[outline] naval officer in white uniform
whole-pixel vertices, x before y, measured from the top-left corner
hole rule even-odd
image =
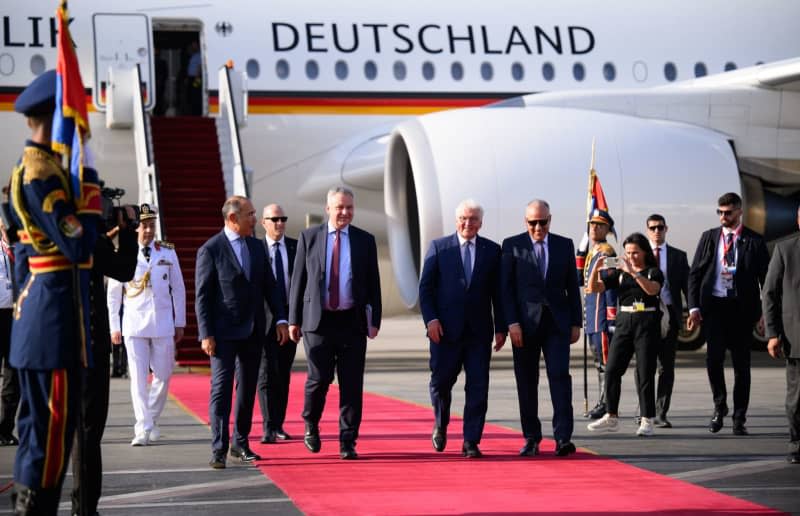
[[[160,433],[157,422],[165,404],[168,392],[168,383],[173,370],[175,343],[181,340],[186,322],[185,307],[185,289],[178,258],[173,245],[162,241],[154,241],[157,215],[149,205],[143,203],[140,214],[140,224],[137,230],[140,249],[134,279],[124,284],[109,278],[107,294],[112,343],[120,344],[124,335],[127,351],[130,375],[132,402],[136,421],[131,446],[144,446],[159,439]],[[153,371],[152,384],[148,390],[149,370]],[[120,307],[122,307],[122,327],[120,330]]]

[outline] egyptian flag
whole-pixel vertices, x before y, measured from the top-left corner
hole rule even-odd
[[[587,256],[589,251],[589,247],[588,222],[593,212],[597,209],[610,213],[607,201],[593,163],[589,172],[589,177],[586,219],[587,221],[585,232],[576,252],[576,264],[578,272],[583,276],[584,268],[588,262]],[[611,230],[612,234],[617,237],[614,227],[612,225]]]

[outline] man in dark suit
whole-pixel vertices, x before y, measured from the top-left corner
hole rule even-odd
[[[273,443],[277,440],[287,440],[291,438],[283,428],[288,402],[292,365],[295,357],[297,344],[289,339],[283,343],[278,343],[276,331],[276,320],[271,312],[268,312],[268,331],[261,360],[257,390],[263,422],[263,435],[260,443]],[[290,282],[297,246],[297,240],[285,236],[285,232],[287,217],[280,205],[271,204],[264,207],[261,222],[266,232],[264,243],[268,261],[276,281],[276,289],[287,314],[288,312],[288,295]]]
[[[763,290],[763,306],[769,354],[775,358],[786,357],[787,377],[786,412],[789,423],[790,435],[789,454],[786,460],[792,464],[800,464],[800,317],[800,292],[797,287],[800,282],[800,236],[795,236],[776,245],[769,266]],[[797,210],[797,223],[800,228],[800,208]]]
[[[502,319],[498,313],[500,308],[499,281],[501,251],[499,245],[478,235],[483,216],[483,208],[472,200],[464,200],[456,208],[456,233],[433,241],[425,259],[419,285],[420,307],[430,341],[430,394],[435,416],[435,423],[432,439],[434,449],[440,453],[446,446],[452,389],[463,366],[466,377],[462,454],[469,458],[482,457],[479,447],[485,421],[489,386],[490,344],[494,333],[495,351],[501,350],[506,338]]]
[[[736,193],[726,193],[719,198],[717,212],[722,226],[705,231],[700,238],[689,275],[688,300],[690,311],[687,327],[690,331],[702,322],[707,340],[706,365],[714,403],[714,410],[709,426],[709,432],[716,433],[722,428],[724,419],[728,412],[724,368],[725,350],[730,350],[734,370],[733,413],[733,434],[748,435],[745,424],[750,392],[750,344],[753,326],[761,317],[760,285],[764,283],[769,260],[768,252],[762,236],[742,225],[742,200]]]
[[[534,199],[526,208],[525,221],[528,231],[505,239],[502,245],[502,306],[513,347],[514,365],[525,446],[519,451],[522,456],[538,455],[542,434],[538,411],[539,357],[544,355],[554,413],[553,428],[556,441],[556,455],[564,457],[576,451],[571,439],[573,430],[572,385],[569,369],[569,346],[579,339],[581,323],[581,302],[577,279],[574,246],[571,240],[549,232],[551,217],[548,202]]]
[[[688,285],[689,267],[686,252],[666,243],[667,225],[664,217],[659,214],[651,214],[646,221],[649,240],[659,266],[665,278],[660,295],[670,314],[670,329],[666,337],[662,338],[657,357],[659,365],[656,395],[656,417],[654,423],[656,427],[671,429],[672,425],[667,418],[675,377],[675,363],[678,333],[683,314],[683,304],[682,295],[688,296]]]
[[[268,266],[264,244],[252,236],[256,221],[255,211],[251,202],[242,196],[232,196],[223,204],[224,229],[206,242],[197,252],[195,288],[196,292],[195,308],[202,348],[211,358],[212,381],[209,410],[212,434],[212,455],[210,466],[218,470],[225,467],[225,455],[230,444],[229,423],[235,370],[237,386],[233,443],[230,447],[231,456],[247,463],[261,458],[250,449],[248,442],[260,360],[266,331],[265,300],[278,321],[276,329],[278,342],[285,342],[288,336],[284,304],[279,298],[274,278]]]
[[[347,188],[339,187],[328,191],[326,209],[329,218],[327,223],[304,230],[298,241],[290,292],[289,317],[291,339],[296,342],[303,336],[308,365],[303,415],[305,422],[304,444],[313,453],[320,452],[319,424],[329,386],[336,370],[340,392],[340,457],[346,460],[357,459],[355,447],[362,415],[363,378],[367,337],[376,338],[381,320],[381,297],[376,244],[373,235],[350,224],[354,214],[354,193]]]

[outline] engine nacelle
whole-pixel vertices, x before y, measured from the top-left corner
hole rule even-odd
[[[629,233],[644,230],[646,217],[653,212],[664,215],[670,227],[668,241],[692,254],[702,230],[717,224],[716,201],[721,193],[741,190],[737,161],[728,139],[721,133],[691,125],[581,109],[512,106],[442,112],[409,120],[396,127],[390,138],[386,161],[384,196],[389,243],[393,267],[403,301],[410,307],[416,305],[419,270],[430,241],[455,230],[455,208],[462,199],[471,198],[483,205],[485,212],[481,235],[497,241],[526,230],[523,213],[528,202],[536,197],[549,202],[553,219],[551,230],[579,242],[586,228],[587,189],[592,143],[596,139],[596,170],[603,186],[620,241]]]

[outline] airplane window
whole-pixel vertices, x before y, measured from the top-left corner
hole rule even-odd
[[[364,71],[365,77],[369,80],[374,80],[377,76],[377,66],[375,62],[370,60],[365,63],[364,67]]]
[[[454,80],[459,81],[463,79],[464,73],[463,65],[459,62],[453,62],[451,65],[451,75]]]
[[[347,78],[348,74],[348,66],[346,62],[342,60],[340,60],[335,63],[335,74],[338,79],[343,80]]]
[[[7,76],[13,74],[15,67],[15,63],[13,58],[10,54],[4,53],[0,55],[0,75]]]
[[[429,61],[425,61],[422,66],[422,74],[425,80],[429,81],[433,79],[435,75],[435,71],[434,64]]]
[[[491,64],[487,62],[481,63],[480,71],[482,78],[487,81],[491,80],[493,76],[493,69]]]
[[[737,65],[733,62],[727,62],[724,67],[725,72],[726,71],[730,71],[735,70],[737,69]]]
[[[402,81],[406,78],[406,67],[403,61],[396,61],[393,66],[393,72],[395,79]]]
[[[542,65],[542,72],[543,78],[547,81],[551,81],[554,79],[555,73],[554,67],[551,62],[547,62]]]
[[[259,62],[254,59],[249,59],[246,63],[246,71],[248,78],[252,79],[256,79],[260,73],[260,69]]]
[[[707,69],[706,65],[702,62],[697,62],[694,67],[694,73],[695,77],[703,77],[707,75]]]
[[[671,62],[667,62],[664,66],[664,74],[666,79],[671,82],[676,80],[677,76],[677,70],[675,64]]]
[[[637,82],[643,82],[647,80],[648,75],[648,71],[647,64],[640,60],[633,63],[633,68],[632,70],[634,78]]]
[[[522,64],[518,62],[512,64],[511,70],[512,78],[516,81],[521,81],[524,77],[524,68]]]
[[[573,66],[573,77],[578,81],[583,81],[585,77],[585,66],[581,63],[575,63]]]
[[[605,79],[609,82],[614,81],[616,76],[616,70],[614,64],[610,62],[608,62],[603,65],[603,75]]]
[[[283,59],[281,59],[276,62],[276,75],[281,79],[286,79],[289,74],[289,65],[287,61]]]
[[[30,64],[30,68],[32,73],[36,76],[40,75],[42,73],[46,70],[46,64],[45,60],[43,56],[39,54],[35,54],[35,55],[31,57]]]
[[[314,80],[318,77],[319,73],[319,66],[315,60],[308,60],[305,66],[305,70],[307,78]]]

